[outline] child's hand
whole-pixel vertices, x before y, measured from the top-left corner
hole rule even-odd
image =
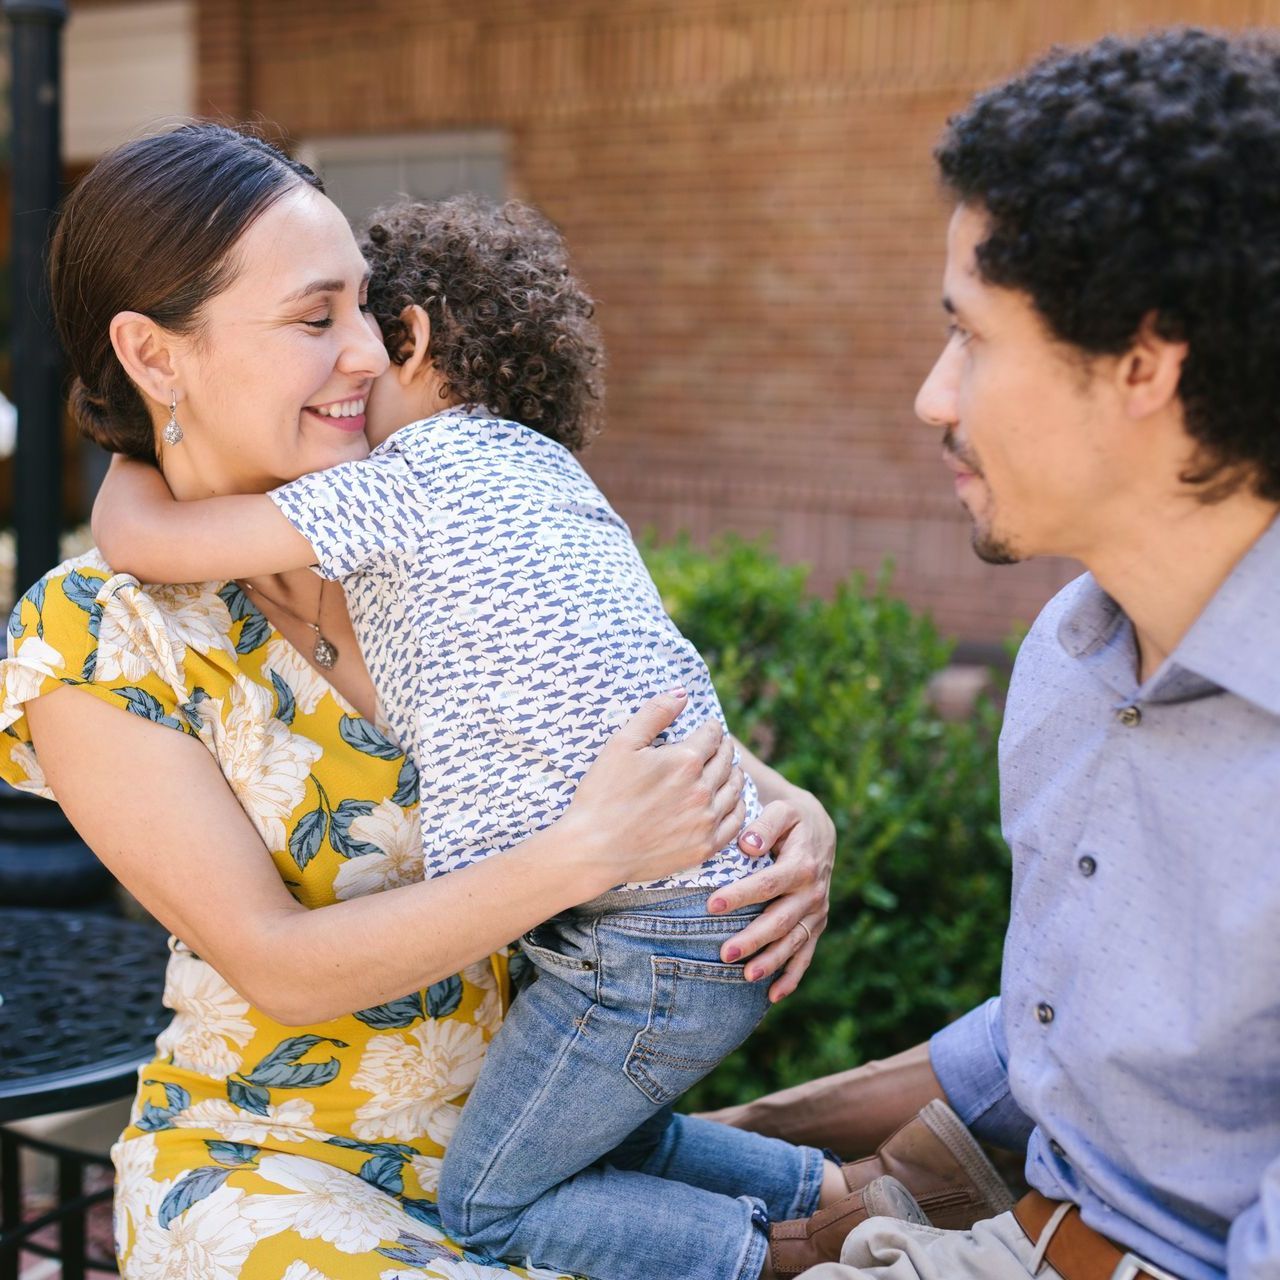
[[[598,877],[597,894],[624,882],[657,879],[699,864],[732,841],[744,823],[743,770],[734,764],[735,744],[716,722],[710,720],[681,742],[657,746],[652,742],[687,706],[687,694],[666,693],[650,700],[611,738],[584,777],[563,819],[582,831],[592,852],[592,875]]]

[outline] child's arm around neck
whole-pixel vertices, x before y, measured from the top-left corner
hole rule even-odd
[[[94,504],[91,527],[97,547],[111,568],[149,582],[187,582],[220,581],[286,571],[315,564],[317,557],[309,541],[292,526],[266,494],[231,495],[184,501],[175,500],[159,470],[149,464],[116,456]]]

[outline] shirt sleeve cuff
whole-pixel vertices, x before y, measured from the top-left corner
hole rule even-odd
[[[1017,1151],[1024,1148],[1035,1124],[1023,1113],[1011,1095],[1007,1067],[1008,1053],[1001,1024],[999,998],[992,998],[934,1035],[930,1043],[931,1063],[952,1107],[969,1129],[980,1139]]]

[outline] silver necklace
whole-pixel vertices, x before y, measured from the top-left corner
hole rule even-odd
[[[308,626],[315,634],[315,641],[311,655],[316,665],[326,670],[332,669],[338,660],[339,652],[337,648],[322,632],[319,624],[322,609],[325,580],[320,578],[320,590],[315,621],[311,622],[280,601],[262,591],[246,580],[242,583],[246,588],[262,597],[302,624]]]

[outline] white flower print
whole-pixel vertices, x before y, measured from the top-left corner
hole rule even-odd
[[[306,1264],[299,1260],[292,1262],[283,1274],[280,1280],[331,1280],[331,1278],[317,1269]]]
[[[310,739],[292,733],[288,727],[273,717],[274,699],[269,690],[239,674],[230,688],[222,714],[211,719],[213,748],[225,778],[271,852],[283,852],[286,844],[285,821],[303,800],[310,769],[323,753],[322,747]]]
[[[103,600],[95,665],[95,679],[102,682],[126,681],[134,684],[149,675],[158,676],[175,691],[185,688],[180,659],[185,655],[185,644],[176,646],[167,628],[167,620],[151,599],[131,577],[120,575],[103,585],[98,597]],[[114,590],[109,589],[118,581],[120,585]]]
[[[428,1277],[435,1277],[439,1280],[493,1280],[497,1277],[512,1280],[510,1269],[485,1267],[461,1258],[447,1262],[443,1260],[433,1264],[431,1270],[425,1272],[419,1268],[408,1269],[396,1268],[380,1272],[380,1280],[424,1280]]]
[[[228,608],[211,584],[171,584],[146,587],[146,593],[162,613],[166,631],[174,648],[179,663],[183,663],[187,647],[204,655],[218,650],[234,656],[235,651],[230,636],[232,621]]]
[[[263,669],[279,676],[292,691],[299,711],[307,715],[312,714],[326,693],[331,691],[330,686],[290,643],[279,636],[274,636],[268,643]]]
[[[17,743],[10,752],[10,761],[23,772],[25,782],[17,785],[19,789],[28,790],[47,795],[48,791],[46,781],[32,745],[28,743]]]
[[[484,1057],[486,1040],[480,1028],[462,1022],[429,1020],[402,1034],[384,1034],[371,1039],[362,1056],[359,1069],[352,1078],[352,1086],[375,1095],[357,1109],[352,1131],[362,1140],[411,1139],[427,1130],[433,1115],[441,1105],[455,1100],[475,1083]]]
[[[110,1153],[117,1173],[113,1201],[113,1220],[117,1252],[122,1255],[128,1246],[130,1228],[136,1231],[151,1207],[154,1184],[152,1180],[157,1156],[156,1139],[151,1133],[117,1142]]]
[[[463,980],[484,993],[474,1013],[474,1021],[491,1037],[496,1033],[503,1019],[501,994],[490,961],[484,960],[467,967],[461,974]]]
[[[65,668],[65,661],[61,652],[33,633],[15,643],[13,637],[9,637],[10,657],[4,667],[4,699],[2,717],[4,726],[11,724],[23,714],[23,704],[38,696],[45,681],[54,677]]]
[[[462,1107],[453,1103],[443,1103],[432,1111],[426,1122],[425,1131],[429,1138],[443,1148],[447,1148],[455,1132],[462,1113]]]
[[[125,1280],[237,1280],[248,1255],[260,1238],[253,1223],[242,1214],[243,1189],[223,1186],[175,1217],[168,1228],[161,1228],[156,1217],[149,1217],[142,1223],[124,1269]]]
[[[352,1174],[303,1156],[263,1155],[257,1170],[266,1180],[288,1189],[292,1194],[262,1194],[249,1196],[239,1207],[243,1217],[261,1231],[292,1230],[304,1239],[322,1239],[346,1254],[370,1253],[385,1241],[395,1241],[403,1230],[422,1234],[424,1227],[408,1217],[393,1198]]]
[[[420,1187],[427,1196],[435,1196],[438,1191],[441,1168],[443,1162],[442,1157],[419,1155],[412,1158],[411,1165]]]
[[[175,1011],[175,1018],[156,1041],[161,1057],[169,1055],[177,1067],[220,1078],[241,1070],[243,1063],[239,1049],[243,1049],[253,1037],[255,1029],[245,1016],[251,1008],[209,965],[193,956],[176,953],[170,959],[167,971],[164,1003]]]
[[[388,799],[383,801],[370,812],[354,819],[350,825],[350,834],[354,839],[374,846],[379,852],[366,854],[344,861],[333,883],[336,896],[343,901],[422,880],[422,858],[420,824],[416,817]]]
[[[174,1126],[180,1128],[205,1128],[213,1130],[226,1141],[262,1144],[269,1142],[300,1143],[316,1137],[318,1132],[313,1125],[314,1104],[302,1099],[291,1099],[279,1104],[268,1104],[265,1115],[260,1116],[238,1108],[225,1099],[212,1098],[200,1101],[174,1117]]]

